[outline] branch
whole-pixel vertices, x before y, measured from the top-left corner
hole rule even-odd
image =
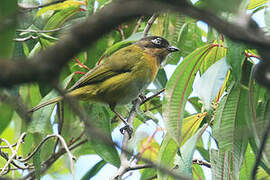
[[[45,82],[47,83],[55,79],[59,74],[64,65],[73,57],[91,45],[102,36],[110,31],[122,23],[131,19],[145,15],[150,15],[157,11],[168,8],[161,3],[156,2],[155,4],[149,3],[141,0],[135,1],[122,1],[117,1],[108,5],[95,14],[91,16],[84,22],[74,26],[64,38],[58,41],[55,45],[48,48],[29,60],[21,59],[18,61],[0,61],[0,66],[2,69],[0,72],[0,86],[3,87],[10,86],[16,84],[34,82]]]
[[[198,8],[188,4],[184,1],[174,1],[170,0],[165,2],[150,0],[146,1],[140,0],[132,0],[128,1],[120,0],[109,4],[97,13],[91,16],[84,22],[72,28],[65,38],[60,40],[53,46],[48,48],[30,60],[10,61],[0,61],[0,67],[2,67],[2,71],[0,71],[0,86],[4,87],[22,83],[37,82],[50,82],[56,78],[64,65],[74,56],[88,47],[105,34],[114,29],[122,23],[131,19],[140,17],[144,15],[150,15],[158,12],[170,10],[181,13],[205,22],[216,29],[223,34],[236,41],[249,44],[256,48],[262,48],[269,51],[270,43],[270,38],[262,31],[249,25],[248,19],[242,19],[243,23],[232,23],[225,20],[208,11]]]
[[[121,152],[120,158],[121,164],[118,170],[114,176],[110,179],[115,179],[115,180],[119,179],[122,175],[128,171],[130,167],[130,164],[128,158],[129,153],[124,150],[126,150],[128,149],[128,145],[129,135],[127,131],[124,131],[123,139],[122,143]],[[136,112],[140,106],[141,102],[139,98],[134,101],[133,106],[131,110],[128,118],[127,121],[130,127],[132,127],[134,119],[136,115]]]
[[[143,32],[143,33],[142,37],[146,37],[147,36],[150,29],[152,25],[158,16],[159,15],[155,13],[155,14],[152,15],[152,16],[147,23],[147,24]]]

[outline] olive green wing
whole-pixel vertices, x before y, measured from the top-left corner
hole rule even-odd
[[[122,73],[131,72],[135,64],[139,61],[140,61],[142,54],[142,49],[136,45],[130,45],[130,46],[123,48],[119,50],[103,61],[103,63],[99,65],[92,69],[88,72],[75,83],[69,90],[70,91],[87,85],[96,83],[104,81],[114,76],[118,75]]]

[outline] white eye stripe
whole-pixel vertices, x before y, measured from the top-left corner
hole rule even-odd
[[[157,39],[153,39],[152,42],[155,44],[160,45],[162,42],[163,41],[159,38],[155,38]]]

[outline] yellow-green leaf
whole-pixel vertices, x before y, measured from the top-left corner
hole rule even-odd
[[[254,9],[257,7],[262,5],[268,2],[268,0],[250,0],[250,2],[248,6],[248,8],[249,10]]]
[[[65,9],[71,7],[78,7],[82,5],[85,5],[85,2],[79,1],[69,0],[62,3],[59,3],[55,4],[42,8],[37,12],[36,16],[38,16],[42,15],[42,14],[47,12],[50,11],[60,10]]]

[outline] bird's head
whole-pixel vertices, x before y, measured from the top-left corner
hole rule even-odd
[[[151,55],[156,57],[160,64],[165,60],[168,54],[172,52],[179,51],[179,50],[177,47],[171,46],[167,40],[161,37],[157,36],[150,36],[143,38],[135,43],[139,46],[147,53]]]

